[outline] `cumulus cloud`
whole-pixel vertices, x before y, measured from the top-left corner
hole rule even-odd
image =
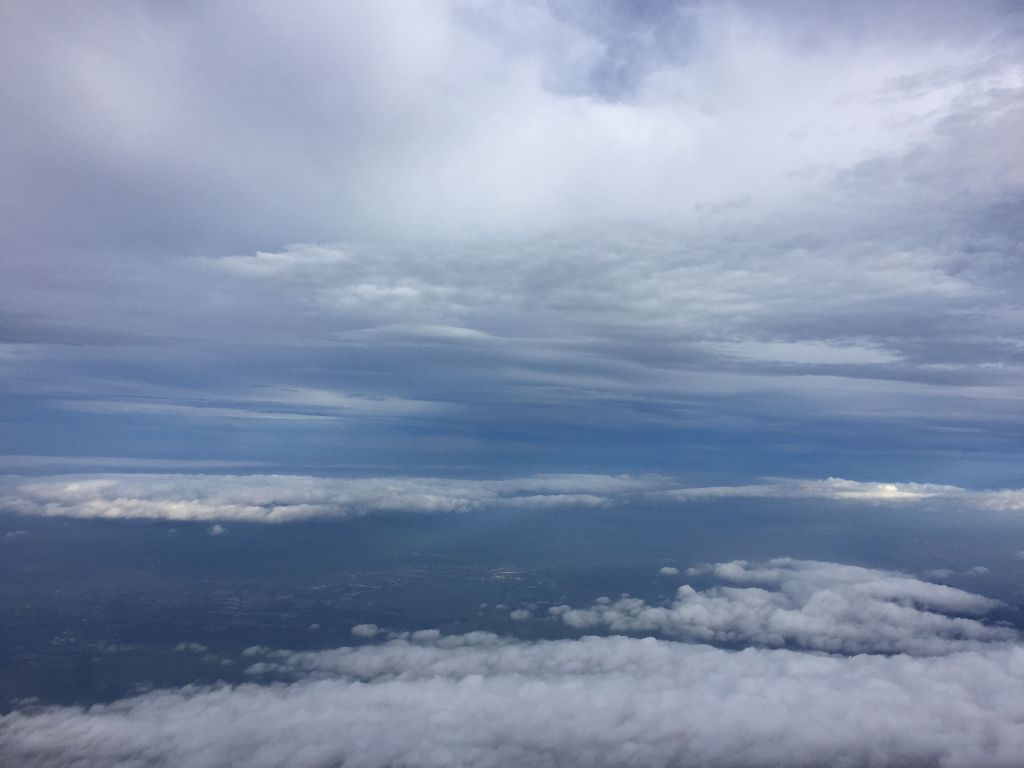
[[[388,512],[457,513],[488,509],[588,507],[633,503],[664,504],[719,498],[809,498],[856,503],[937,503],[999,513],[1024,511],[1024,491],[1013,489],[994,491],[972,491],[953,486],[928,484],[860,482],[831,478],[824,480],[778,480],[749,486],[676,487],[679,481],[662,475],[551,474],[496,480],[407,477],[335,478],[292,475],[215,475],[97,474],[32,478],[12,476],[0,479],[0,508],[28,515],[82,517],[278,523],[313,518],[338,518]],[[222,533],[227,529],[216,525],[210,533]]]
[[[602,627],[614,632],[636,634],[651,633],[698,642],[791,646],[829,652],[938,654],[975,648],[983,644],[1017,639],[1016,631],[1006,627],[988,625],[976,618],[995,608],[999,603],[981,596],[898,573],[825,562],[776,559],[760,564],[736,561],[689,569],[691,575],[707,573],[721,580],[750,586],[716,586],[699,592],[689,585],[682,585],[669,606],[651,605],[640,599],[628,597],[613,601],[603,597],[590,608],[574,609],[565,605],[549,608],[550,613],[571,627],[583,629]]]
[[[675,567],[669,566],[665,566],[660,568],[658,573],[662,576],[675,576],[679,574],[679,569]]]
[[[359,624],[352,627],[351,632],[356,637],[368,639],[374,637],[380,633],[380,628],[375,624]]]
[[[0,717],[0,756],[8,763],[29,766],[66,765],[107,768],[170,763],[185,768],[358,765],[373,768],[396,766],[500,768],[506,766],[617,766],[634,764],[658,768],[680,765],[739,768],[834,765],[892,767],[921,764],[960,768],[1012,768],[1024,749],[1024,705],[1018,692],[1024,684],[1024,650],[1005,647],[920,658],[903,655],[841,657],[777,650],[729,651],[665,641],[611,637],[528,643],[478,635],[421,641],[396,640],[377,646],[305,654],[274,653],[264,671],[290,672],[293,682],[152,692],[109,705],[16,712]]]

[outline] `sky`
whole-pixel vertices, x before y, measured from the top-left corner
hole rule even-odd
[[[356,624],[344,647],[213,649],[188,641],[178,650],[241,669],[247,681],[158,688],[92,707],[17,701],[0,719],[0,760],[27,766],[495,766],[1016,766],[1024,749],[1024,649],[1020,600],[1024,573],[1024,5],[1010,0],[907,2],[533,0],[225,1],[12,2],[0,6],[0,546],[37,547],[53,556],[86,525],[122,525],[125,546],[146,525],[199,530],[203,557],[301,523],[334,532],[368,515],[384,529],[484,512],[511,529],[536,515],[600,510],[591,538],[626,539],[634,510],[670,511],[675,542],[703,509],[692,552],[743,538],[729,530],[763,511],[792,505],[816,543],[857,527],[859,510],[874,510],[859,540],[902,551],[904,563],[779,557],[650,562],[650,578],[675,590],[665,600],[614,592],[591,601],[503,606],[508,623],[538,628],[532,637]],[[913,533],[926,516],[1008,533],[975,565],[976,546]],[[28,517],[58,518],[65,528],[9,522]]]
[[[7,472],[152,470],[495,478],[543,473],[670,474],[693,484],[747,483],[768,476],[935,483],[992,489],[1020,486],[1023,453],[1021,195],[1024,188],[1022,16],[1014,3],[502,3],[464,2],[350,4],[194,3],[4,4],[0,84],[9,117],[1,126],[0,457]]]

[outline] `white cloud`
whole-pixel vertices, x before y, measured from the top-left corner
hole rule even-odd
[[[323,422],[355,417],[404,417],[452,411],[453,407],[438,403],[383,396],[369,396],[305,387],[263,387],[257,392],[234,393],[215,402],[183,403],[127,401],[110,399],[98,400],[62,400],[60,406],[69,410],[101,414],[138,413],[202,419],[248,419]],[[179,397],[186,398],[186,393],[179,393]]]
[[[315,275],[321,273],[323,269],[336,268],[343,269],[353,264],[353,258],[340,248],[324,246],[293,247],[281,252],[258,252],[252,256],[229,256],[218,259],[211,264],[216,268],[250,277],[276,277],[280,275],[313,270]]]
[[[352,627],[351,632],[354,636],[367,639],[374,637],[380,633],[379,627],[375,624],[359,624]]]
[[[679,574],[679,569],[675,567],[669,566],[665,566],[660,568],[658,574],[664,576],[675,576]]]
[[[437,478],[367,478],[349,479],[280,475],[137,475],[70,476],[17,482],[0,499],[1,507],[22,513],[51,516],[276,522],[322,517],[345,517],[381,512],[453,513],[489,508],[528,506],[533,507],[604,504],[615,497],[659,487],[664,480],[602,475],[544,475],[508,480],[453,480]]]
[[[753,768],[773,766],[870,765],[882,768],[935,764],[950,768],[1015,768],[1024,749],[1024,705],[1018,692],[1024,685],[1024,650],[1004,647],[927,658],[871,656],[840,657],[775,650],[724,651],[705,646],[618,637],[522,643],[480,635],[413,642],[400,639],[376,646],[303,654],[272,653],[263,671],[285,670],[298,679],[293,683],[160,691],[91,709],[52,708],[0,717],[0,757],[11,764],[117,768],[166,762],[184,768],[357,765],[369,768],[396,766],[497,768],[556,764],[569,767],[702,765],[708,768]]]
[[[868,482],[831,478],[820,480],[793,480],[780,478],[756,485],[681,488],[657,491],[657,495],[681,501],[709,498],[747,497],[752,498],[814,498],[875,503],[910,503],[931,500],[959,503],[970,507],[1005,512],[1024,511],[1024,489],[1010,489],[975,491],[950,485],[907,482]]]
[[[382,512],[455,513],[487,509],[589,507],[631,503],[665,504],[716,498],[818,498],[831,501],[904,504],[928,502],[999,513],[1024,511],[1024,490],[973,491],[947,485],[907,483],[860,482],[833,478],[822,480],[775,480],[751,486],[681,487],[670,477],[655,475],[548,474],[500,480],[477,480],[419,477],[334,478],[293,475],[97,474],[32,478],[9,476],[0,479],[0,507],[23,514],[50,516],[251,522],[274,523],[324,517],[342,518]]]
[[[824,562],[778,559],[759,564],[737,561],[690,569],[691,575],[709,573],[722,580],[748,585],[743,587],[717,586],[700,592],[688,585],[681,586],[673,602],[667,607],[651,605],[637,598],[598,601],[591,608],[575,609],[562,605],[548,610],[566,624],[577,629],[602,627],[616,633],[647,633],[700,642],[792,646],[828,652],[938,654],[975,648],[991,642],[1016,640],[1017,634],[1013,629],[989,625],[969,616],[979,616],[996,607],[996,601],[951,587],[922,581],[905,574]]]

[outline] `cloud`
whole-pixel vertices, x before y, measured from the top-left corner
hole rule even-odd
[[[941,765],[950,768],[1011,768],[1024,748],[1019,690],[1024,684],[1024,651],[1018,646],[997,646],[939,656],[839,656],[757,648],[736,652],[648,638],[588,637],[576,640],[518,642],[478,633],[462,636],[394,640],[377,645],[310,653],[257,650],[251,674],[292,681],[155,691],[107,705],[17,711],[0,717],[0,756],[8,763],[29,766],[73,764],[85,768],[171,763],[184,768],[356,765],[372,768],[392,766],[540,766],[702,765],[711,768],[838,765],[873,766]]]
[[[863,36],[784,7],[771,14],[745,4],[696,3],[654,14],[569,12],[534,2],[514,15],[496,4],[389,2],[373,8],[304,4],[300,10],[234,3],[212,8],[141,6],[128,11],[110,2],[88,14],[69,7],[60,12],[29,6],[5,12],[5,56],[35,63],[40,75],[30,87],[9,73],[0,84],[19,112],[2,136],[10,144],[33,134],[46,137],[46,149],[9,159],[12,186],[22,193],[20,209],[37,225],[46,192],[59,209],[69,208],[72,191],[94,185],[92,196],[64,224],[79,238],[106,222],[115,240],[239,241],[246,226],[263,241],[288,242],[301,230],[323,239],[343,228],[364,231],[502,229],[625,217],[686,215],[694,205],[727,205],[738,196],[789,202],[806,186],[794,172],[813,167],[843,167],[911,147],[993,90],[1020,87],[1013,37],[995,34],[1009,11],[991,5],[969,15],[950,13],[925,33],[913,17],[874,5],[859,26],[889,31]],[[117,202],[132,203],[130,221],[114,219]],[[71,103],[77,106],[74,130],[60,121]],[[273,274],[281,261],[269,258],[259,268]]]
[[[507,480],[466,480],[435,478],[359,478],[351,479],[274,475],[154,475],[138,474],[65,477],[18,482],[0,500],[0,507],[24,514],[73,517],[136,518],[208,521],[212,520],[275,523],[322,517],[342,518],[380,512],[455,513],[490,508],[543,507],[606,504],[613,498],[660,486],[659,479],[601,475],[545,475]]]
[[[679,569],[675,567],[669,566],[665,566],[660,568],[658,573],[662,576],[675,576],[679,574]]]
[[[380,631],[379,627],[375,624],[359,624],[352,627],[351,632],[354,636],[367,639],[376,636]]]
[[[1020,489],[1007,489],[983,491],[970,490],[951,485],[905,482],[868,482],[847,480],[840,478],[829,478],[822,480],[800,480],[778,479],[756,485],[682,488],[655,491],[657,495],[680,501],[716,498],[815,498],[872,503],[911,503],[927,501],[965,505],[1000,512],[1015,512],[1024,510],[1024,492]]]
[[[690,641],[802,648],[827,652],[939,654],[972,649],[991,642],[1016,640],[1017,632],[1006,627],[990,626],[974,618],[996,608],[998,602],[968,592],[919,580],[904,574],[824,562],[778,559],[759,564],[737,561],[689,569],[691,575],[709,573],[718,579],[750,586],[716,586],[700,592],[683,584],[671,604],[663,608],[629,596],[615,601],[604,598],[589,608],[575,610],[564,604],[548,610],[568,626],[582,630],[599,627],[618,633],[642,634],[649,633]]]
[[[1,220],[0,379],[11,413],[2,450],[17,455],[63,451],[69,430],[95,456],[263,462],[293,473],[340,460],[403,466],[496,467],[673,471],[673,458],[685,452],[694,471],[717,471],[721,449],[743,446],[739,475],[884,473],[969,484],[1011,482],[1022,454],[1022,273],[1016,253],[1024,179],[1017,138],[1023,131],[1020,14],[1007,4],[866,6],[827,19],[804,3],[666,3],[640,13],[627,4],[528,3],[515,14],[492,2],[386,3],[369,7],[123,4],[113,0],[94,8],[6,5],[0,25],[0,92],[14,117],[0,126],[0,160],[7,183]]]
[[[233,469],[258,467],[261,462],[249,462],[233,460],[175,459],[150,459],[134,457],[112,457],[45,455],[0,455],[0,466],[5,472],[47,469],[51,471],[57,467],[68,467],[92,470],[103,469],[140,469],[180,471],[210,469]]]
[[[235,396],[227,401],[244,407],[227,406],[209,402],[194,404],[108,400],[66,400],[60,405],[67,409],[102,414],[166,414],[174,417],[205,419],[263,419],[309,421],[327,421],[356,417],[383,418],[401,416],[413,416],[450,410],[443,404],[380,396],[362,396],[334,391],[302,387],[262,387],[258,394],[249,393]]]
[[[857,501],[903,502],[917,501],[951,494],[970,493],[954,486],[934,484],[871,482],[852,481],[839,478],[829,478],[822,480],[791,480],[783,479],[755,485],[673,489],[663,492],[668,497],[681,500],[705,498],[739,497],[824,498]]]
[[[184,642],[176,645],[174,650],[178,652],[187,652],[200,654],[207,653],[209,649],[206,645],[194,642]]]
[[[928,484],[860,482],[831,478],[824,480],[777,480],[757,485],[679,488],[671,477],[653,475],[549,474],[499,480],[399,477],[338,478],[289,475],[95,474],[28,478],[13,476],[0,479],[0,508],[29,515],[122,519],[137,518],[149,519],[275,523],[318,518],[342,518],[377,513],[459,513],[491,509],[591,507],[638,503],[660,505],[719,498],[808,498],[857,503],[937,504],[996,513],[1014,513],[1024,510],[1024,490],[972,491],[952,486]]]

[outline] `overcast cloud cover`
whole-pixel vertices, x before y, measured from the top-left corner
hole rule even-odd
[[[422,473],[461,476],[567,471],[692,471],[733,483],[761,475],[929,482],[995,488],[1021,485],[1022,345],[1021,196],[1024,173],[1020,7],[1013,3],[760,3],[480,2],[425,3],[5,3],[0,13],[0,91],[9,115],[0,128],[0,267],[0,380],[5,461],[62,459],[69,471],[99,460],[238,463],[290,472]]]
[[[524,643],[484,633],[443,637],[435,629],[364,647],[300,653],[253,648],[246,651],[254,684],[150,692],[106,706],[28,710],[0,717],[0,756],[23,766],[134,766],[171,764],[185,768],[244,764],[248,766],[548,766],[869,766],[1015,767],[1024,748],[1024,652],[1011,631],[970,620],[969,642],[942,631],[930,633],[924,623],[961,621],[930,610],[984,614],[994,603],[981,597],[898,574],[831,563],[777,560],[766,563],[721,563],[706,567],[727,581],[771,584],[787,594],[809,593],[811,602],[851,603],[850,612],[834,611],[835,628],[900,641],[891,647],[841,646],[867,652],[854,656],[766,649],[780,644],[772,632],[737,636],[751,646],[740,652],[655,639],[614,636]],[[745,593],[756,590],[719,588],[708,597],[721,607],[692,617],[691,624],[717,634],[722,609],[757,623],[760,611]],[[778,621],[789,622],[788,642],[818,649],[822,626],[793,620],[781,606]],[[379,628],[360,624],[352,632],[371,639]]]

